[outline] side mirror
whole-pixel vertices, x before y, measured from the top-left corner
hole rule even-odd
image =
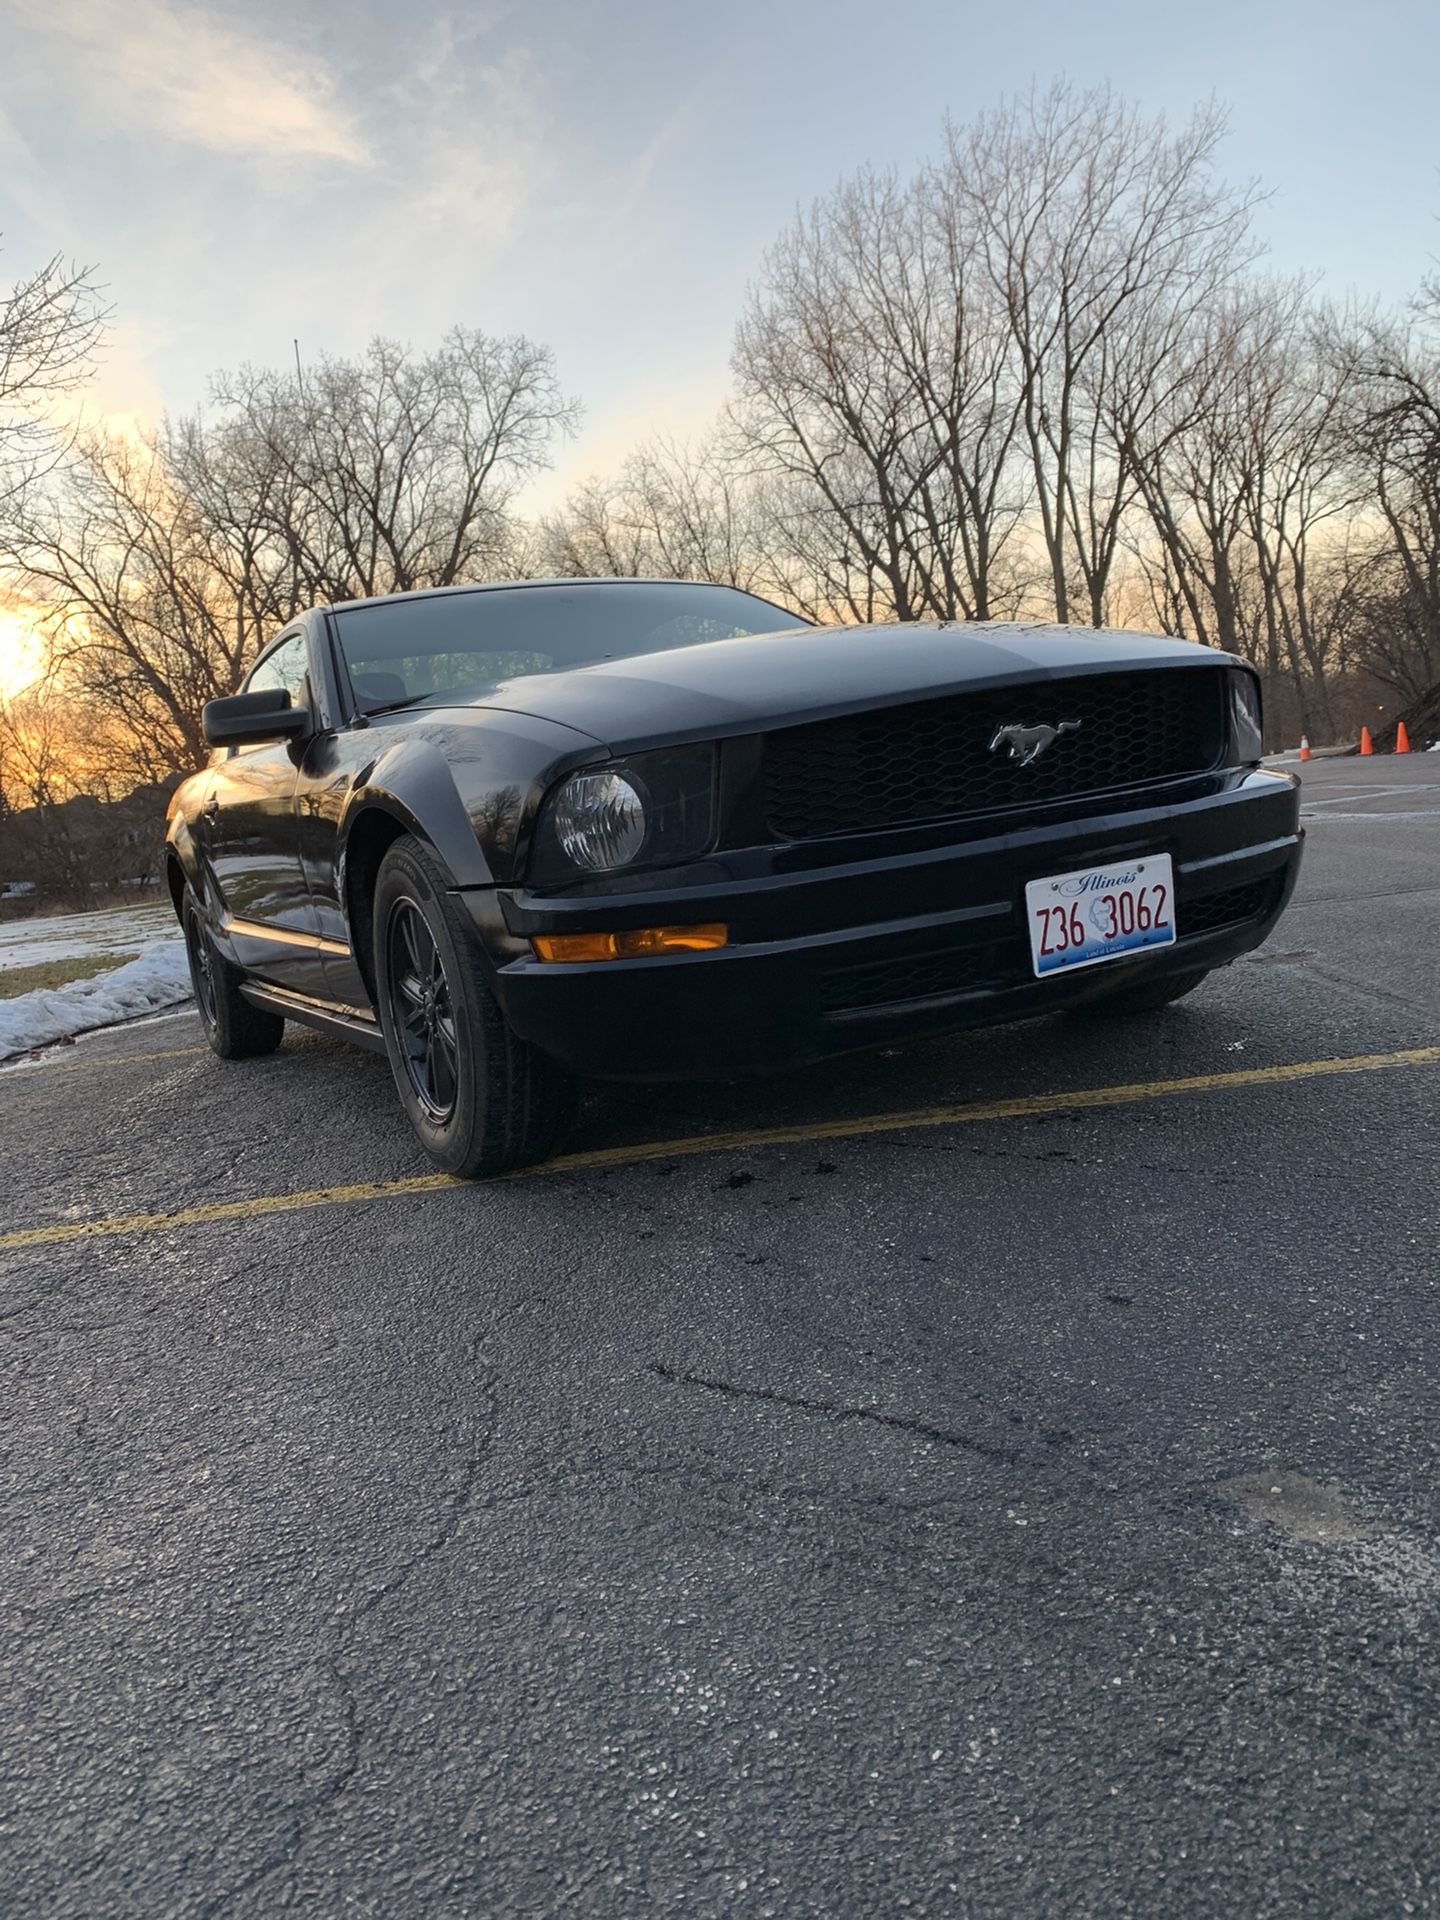
[[[298,738],[309,730],[310,716],[306,708],[293,706],[289,691],[280,688],[240,694],[207,702],[202,711],[202,725],[206,742],[213,747],[231,747]]]

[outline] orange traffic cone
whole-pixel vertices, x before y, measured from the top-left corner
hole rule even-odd
[[[1362,725],[1360,737],[1359,754],[1363,756],[1371,756],[1375,752],[1368,727]]]
[[[1403,720],[1398,723],[1396,744],[1394,750],[1396,754],[1406,754],[1411,752],[1411,748],[1407,729]]]
[[[1309,762],[1312,757],[1311,749],[1308,741],[1308,737],[1302,734],[1299,753],[1300,762]]]

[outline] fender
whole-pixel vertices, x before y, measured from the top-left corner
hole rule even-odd
[[[333,894],[357,970],[342,983],[347,997],[373,996],[369,925],[356,922],[356,903],[366,895],[388,838],[366,832],[356,841],[356,827],[381,815],[428,844],[448,872],[453,890],[464,895],[491,966],[512,957],[514,942],[503,922],[497,889],[511,879],[532,818],[551,782],[578,764],[606,754],[603,744],[574,728],[535,716],[473,709],[445,711],[421,720],[407,713],[402,727],[377,726],[342,737],[359,762],[342,801],[338,791],[332,852]]]
[[[336,860],[343,898],[345,852],[355,820],[369,809],[385,812],[432,845],[459,889],[491,888],[511,880],[524,834],[548,786],[574,766],[608,754],[604,744],[580,730],[533,715],[473,709],[446,711],[422,722],[407,714],[404,731],[358,767],[337,823]]]
[[[181,797],[190,783],[187,779],[172,795],[169,803],[164,843],[168,881],[171,862],[178,866],[184,882],[188,883],[201,905],[202,911],[209,917],[203,866],[189,816],[181,804]],[[177,917],[181,915],[182,899],[172,880],[170,890]]]
[[[408,736],[387,749],[377,760],[359,771],[347,797],[337,834],[336,865],[342,900],[345,896],[345,873],[348,844],[355,822],[364,812],[377,810],[391,815],[408,831],[432,845],[458,887],[488,887],[496,884],[492,867],[456,785],[453,772],[432,742]]]

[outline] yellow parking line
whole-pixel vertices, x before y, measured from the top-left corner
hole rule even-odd
[[[69,1071],[88,1070],[115,1065],[159,1060],[211,1052],[207,1046],[201,1045],[114,1056],[101,1055],[90,1058],[72,1061],[47,1060],[43,1063],[47,1071]],[[12,1067],[18,1065],[18,1060],[2,1064]]]
[[[1440,1064],[1440,1045],[1380,1054],[1362,1055],[972,1103],[679,1138],[570,1154],[502,1177],[507,1180],[625,1167],[646,1162],[799,1143],[827,1141],[1121,1106],[1168,1097],[1288,1084],[1326,1077]],[[119,1216],[43,1226],[0,1235],[0,1251],[97,1238],[136,1235],[324,1207],[407,1197],[442,1191],[474,1190],[474,1184],[441,1173],[388,1181],[364,1183],[202,1205],[173,1211]]]

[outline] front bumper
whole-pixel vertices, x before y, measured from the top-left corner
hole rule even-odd
[[[1301,850],[1298,783],[1289,775],[1254,768],[1212,777],[1145,809],[1052,820],[974,838],[860,857],[826,846],[711,859],[698,871],[645,889],[543,898],[517,888],[468,900],[495,967],[494,988],[513,1031],[579,1074],[628,1079],[708,1079],[785,1067],[892,1040],[1032,1017],[1104,994],[1127,981],[1225,964],[1263,942],[1293,891]],[[1155,954],[1044,980],[1033,978],[1023,912],[1025,884],[1046,875],[1166,851],[1175,863],[1177,942]],[[577,965],[540,964],[528,948],[532,935],[711,921],[728,924],[731,944],[719,952]]]

